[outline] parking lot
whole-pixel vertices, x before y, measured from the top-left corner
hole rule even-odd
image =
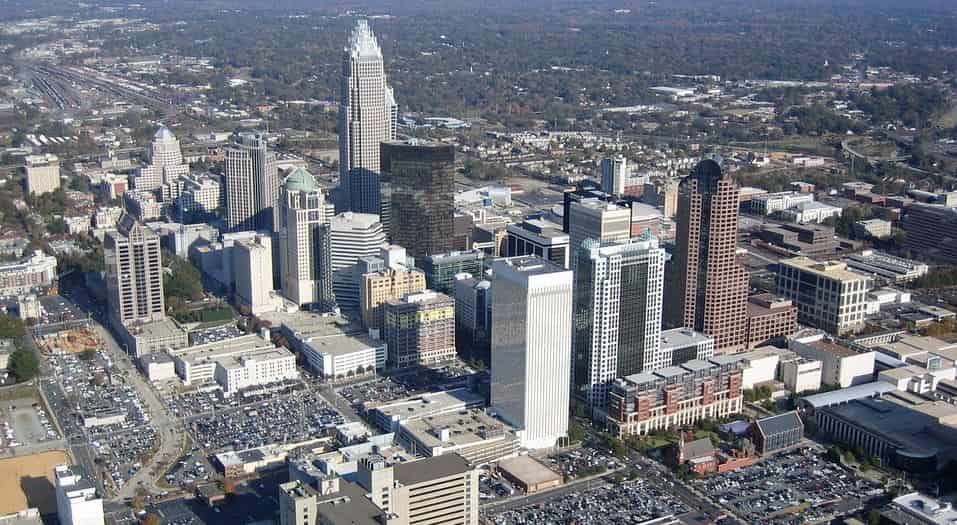
[[[623,467],[624,463],[607,453],[591,448],[584,447],[571,450],[546,458],[547,465],[553,470],[564,476],[567,481],[579,477],[585,477],[619,469]]]
[[[337,389],[337,393],[347,400],[353,408],[360,412],[365,408],[402,399],[427,392],[453,389],[468,386],[470,378],[477,372],[459,362],[437,367],[423,367],[390,376],[350,385]]]
[[[243,450],[269,444],[298,442],[324,436],[328,428],[345,422],[343,417],[326,403],[318,394],[310,390],[297,390],[290,394],[277,396],[249,405],[219,411],[187,420],[187,425],[193,435],[194,441],[209,453],[216,453],[228,450]]]
[[[201,345],[239,337],[244,333],[234,324],[230,323],[215,327],[191,331],[189,334],[191,345]]]
[[[728,507],[748,523],[794,525],[812,522],[824,521],[850,513],[861,508],[864,502],[884,492],[878,485],[862,478],[842,466],[829,462],[818,450],[808,449],[780,454],[746,468],[693,481],[694,486],[714,501]]]
[[[168,409],[173,416],[187,418],[195,417],[216,411],[228,410],[265,401],[273,397],[285,395],[298,391],[304,391],[307,387],[300,381],[287,381],[269,385],[268,390],[256,390],[244,392],[226,398],[219,388],[196,390],[178,393],[164,392],[164,401]]]
[[[121,487],[132,477],[155,449],[157,442],[155,429],[149,423],[149,418],[135,390],[100,352],[96,352],[89,361],[72,354],[49,356],[56,378],[63,393],[62,399],[55,389],[45,389],[47,393],[53,391],[53,395],[49,397],[52,410],[56,411],[67,433],[73,438],[84,436],[91,446],[98,464],[105,472],[115,487]]]
[[[40,405],[31,398],[24,398],[6,401],[0,411],[0,420],[2,420],[2,436],[0,436],[0,444],[5,447],[17,447],[25,445],[31,445],[59,439],[59,435],[53,423]]]
[[[492,510],[486,518],[495,525],[540,524],[614,525],[625,523],[638,523],[660,517],[687,513],[690,509],[676,497],[650,482],[643,480],[636,480],[613,484],[602,483],[599,487],[580,490],[571,490],[541,502],[498,512]]]

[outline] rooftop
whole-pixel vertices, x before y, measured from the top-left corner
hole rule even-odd
[[[687,328],[674,328],[676,329],[664,330],[661,331],[661,345],[662,349],[669,348],[674,348],[694,346],[712,341],[712,339],[704,334]]]
[[[469,464],[460,454],[450,453],[434,457],[406,463],[399,463],[394,466],[394,479],[405,485],[412,485],[437,479],[461,474],[470,470]]]
[[[803,424],[797,412],[789,412],[761,419],[755,421],[755,424],[764,436],[768,436],[796,429],[803,428]]]
[[[848,270],[846,263],[820,262],[803,256],[780,261],[781,264],[793,267],[825,278],[843,281],[856,281],[868,279],[868,277]]]
[[[484,397],[464,388],[424,394],[412,398],[381,405],[374,408],[385,417],[396,419],[400,421],[435,415],[445,412],[459,410],[463,408],[475,406],[484,406]]]
[[[471,409],[430,416],[415,420],[402,423],[403,429],[428,447],[454,447],[465,446],[481,442],[490,439],[506,436],[511,428],[500,421],[488,415],[481,409]],[[447,433],[447,440],[441,439],[442,433]]]
[[[498,469],[502,471],[506,472],[514,478],[522,481],[527,486],[532,486],[554,481],[561,481],[561,476],[536,459],[526,455],[522,455],[514,458],[503,460],[498,463]]]
[[[171,355],[180,359],[192,365],[216,361],[228,362],[227,358],[243,355],[254,355],[260,351],[268,351],[277,349],[272,342],[264,340],[259,334],[249,334],[238,337],[189,347],[172,351]]]
[[[831,406],[865,398],[879,396],[896,390],[895,386],[885,382],[874,382],[857,385],[842,389],[807,396],[802,398],[802,402],[814,408],[821,408]]]

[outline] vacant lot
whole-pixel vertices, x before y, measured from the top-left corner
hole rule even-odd
[[[55,465],[72,463],[69,457],[64,451],[52,451],[43,453],[0,460],[0,514],[12,513],[30,507],[37,507],[43,514],[56,512],[56,502],[53,478],[53,470]]]

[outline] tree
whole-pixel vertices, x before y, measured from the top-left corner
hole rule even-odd
[[[164,292],[167,299],[176,298],[182,301],[194,301],[203,298],[203,290],[200,273],[191,263],[169,252],[164,252],[165,258],[169,263],[170,273],[164,275]]]
[[[18,382],[22,382],[27,381],[35,377],[38,371],[39,365],[36,357],[32,351],[21,349],[17,349],[10,355],[8,367]]]
[[[569,425],[568,436],[569,442],[574,443],[578,443],[584,440],[586,436],[586,433],[584,428],[578,421],[572,420]]]
[[[26,333],[26,325],[21,319],[7,315],[0,315],[0,338],[9,339],[13,339],[18,341],[24,337]]]
[[[87,348],[81,353],[79,358],[84,361],[92,361],[96,355],[96,350]]]

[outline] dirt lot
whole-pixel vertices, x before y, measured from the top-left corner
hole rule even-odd
[[[56,501],[53,477],[54,465],[71,463],[69,456],[64,451],[52,451],[33,455],[4,459],[0,460],[0,514],[12,513],[30,507],[39,508],[42,514],[56,513]]]

